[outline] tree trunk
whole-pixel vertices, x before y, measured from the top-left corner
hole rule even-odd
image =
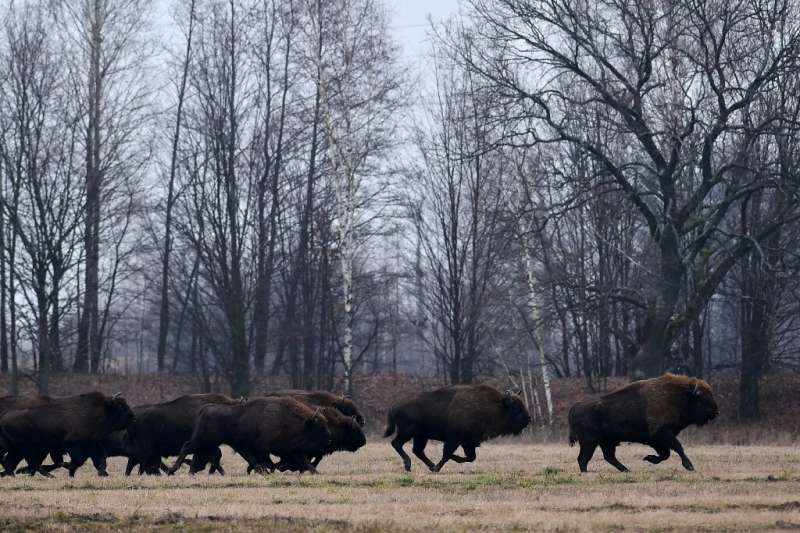
[[[172,239],[172,212],[175,201],[174,188],[177,167],[178,151],[182,122],[183,109],[190,61],[194,24],[195,0],[191,0],[189,8],[189,22],[184,60],[178,95],[175,126],[172,142],[172,146],[167,196],[166,202],[164,244],[162,260],[159,329],[157,349],[157,366],[158,372],[163,372],[165,368],[165,358],[170,319],[169,292],[169,276]]]
[[[79,326],[74,368],[74,372],[85,372],[90,369],[92,373],[97,373],[99,366],[101,345],[98,337],[99,305],[99,232],[101,193],[100,150],[101,143],[100,136],[102,85],[100,66],[102,42],[101,28],[102,12],[100,0],[95,0],[89,39],[90,59],[88,117],[86,151],[86,215],[84,237],[85,255],[85,271],[83,313]]]
[[[655,280],[656,290],[655,300],[650,306],[644,332],[644,341],[629,366],[630,377],[634,380],[657,376],[664,372],[673,338],[670,329],[671,320],[679,299],[685,270],[681,260],[677,231],[670,225],[666,225],[659,241],[660,255],[660,263],[659,278]]]
[[[48,325],[48,308],[46,295],[42,293],[45,291],[44,282],[45,284],[44,276],[39,275],[37,281],[40,285],[36,288],[38,293],[37,298],[37,335],[39,362],[39,371],[38,390],[40,394],[45,395],[49,394],[50,358],[49,340],[50,334],[50,329]]]

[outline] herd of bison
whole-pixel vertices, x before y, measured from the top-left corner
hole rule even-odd
[[[71,476],[90,459],[99,475],[107,476],[106,459],[113,456],[127,457],[126,476],[137,467],[139,474],[172,474],[186,464],[192,474],[209,468],[209,473],[224,474],[220,445],[228,445],[247,462],[247,472],[297,471],[314,473],[322,457],[338,451],[354,452],[365,445],[364,417],[352,399],[322,391],[278,390],[257,398],[233,398],[220,394],[185,395],[168,402],[130,407],[120,395],[109,396],[96,392],[67,397],[11,396],[0,398],[0,451],[5,477],[21,473],[50,475],[55,469],[66,468]],[[667,374],[657,378],[638,381],[596,399],[578,402],[569,411],[570,444],[579,443],[578,465],[584,473],[598,445],[606,461],[621,471],[628,470],[614,455],[620,442],[636,442],[651,446],[656,453],[643,459],[658,464],[676,452],[687,470],[694,469],[676,436],[690,424],[702,425],[719,415],[709,384],[697,378]],[[426,392],[390,408],[384,437],[395,436],[390,443],[402,459],[405,470],[411,470],[411,460],[403,445],[413,440],[412,451],[431,471],[437,472],[450,460],[460,463],[474,461],[479,444],[500,435],[519,434],[532,420],[519,394],[485,385],[458,385]],[[424,451],[429,440],[443,441],[443,455],[437,464],[430,460]],[[171,467],[163,462],[165,458],[177,457]],[[49,454],[53,464],[43,464]],[[23,458],[27,465],[18,469]]]

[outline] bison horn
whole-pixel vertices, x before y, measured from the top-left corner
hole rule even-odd
[[[112,396],[112,400],[115,400],[121,397],[121,392],[117,392]]]
[[[694,387],[692,391],[692,394],[696,396],[700,394],[700,385],[699,381],[696,381]]]

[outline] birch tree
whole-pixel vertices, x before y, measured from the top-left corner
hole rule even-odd
[[[399,52],[388,38],[388,18],[381,4],[373,0],[346,0],[323,6],[318,0],[309,11],[314,33],[308,37],[315,74],[319,79],[323,123],[328,143],[332,186],[335,196],[335,212],[336,250],[340,264],[342,309],[341,328],[341,361],[344,369],[346,390],[352,390],[353,350],[353,267],[358,241],[357,234],[362,217],[375,207],[366,203],[373,191],[367,190],[381,171],[379,158],[391,147],[395,125],[394,114],[400,106],[400,72],[397,64]]]

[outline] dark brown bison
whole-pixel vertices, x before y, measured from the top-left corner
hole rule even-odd
[[[140,464],[140,473],[159,475],[162,457],[178,456],[183,444],[191,437],[194,426],[201,409],[207,405],[238,405],[244,400],[231,398],[222,394],[194,394],[179,397],[169,402],[137,407],[136,423],[128,430],[129,450],[133,455],[133,461],[129,461],[125,474],[129,474],[135,464]],[[218,450],[208,450],[208,456],[193,457],[193,461],[204,466],[210,462],[212,466],[209,473],[217,472],[225,474],[219,461],[222,453]]]
[[[331,407],[336,409],[344,415],[349,417],[353,417],[362,428],[365,424],[365,418],[354,402],[348,397],[344,395],[340,396],[326,391],[310,391],[294,389],[285,389],[270,392],[263,395],[266,397],[291,397],[307,405],[322,407]]]
[[[321,407],[320,412],[324,417],[331,435],[330,444],[318,455],[311,458],[310,464],[316,468],[324,456],[340,451],[355,452],[366,444],[366,438],[360,425],[356,422],[355,417],[344,416],[339,410],[332,407]],[[301,465],[283,461],[276,467],[280,470],[293,470],[302,471]],[[248,467],[248,474],[252,468]]]
[[[134,420],[133,412],[122,397],[108,397],[98,391],[74,396],[59,398],[49,398],[45,403],[10,409],[0,417],[0,438],[7,453],[3,462],[6,475],[12,475],[21,459],[25,459],[32,475],[40,471],[43,459],[49,453],[55,451],[62,453],[91,446],[93,442],[100,441],[113,431],[127,428]],[[77,453],[72,462],[77,469],[87,457]]]
[[[601,448],[605,460],[622,472],[628,469],[615,457],[615,448],[622,442],[634,442],[652,446],[659,455],[648,455],[643,459],[656,465],[667,459],[671,450],[677,452],[686,470],[695,470],[676,437],[682,430],[692,424],[701,426],[718,416],[718,408],[708,384],[701,379],[669,374],[660,377],[633,382],[618,390],[596,399],[581,401],[572,406],[569,412],[570,446],[579,441],[580,447],[578,462],[581,472],[587,472],[587,466],[597,446]]]
[[[331,435],[324,417],[301,402],[287,397],[268,397],[254,399],[240,405],[208,405],[201,410],[191,436],[183,445],[177,460],[169,472],[176,471],[187,454],[205,454],[223,444],[227,444],[243,457],[250,466],[271,466],[270,454],[278,456],[284,461],[298,465],[303,469],[315,472],[315,468],[309,462],[310,458],[323,454],[330,444]],[[195,472],[195,464],[189,472]]]
[[[392,441],[392,445],[403,460],[405,470],[411,471],[411,460],[402,448],[405,443],[413,438],[413,453],[434,472],[439,471],[446,462],[451,459],[459,463],[475,461],[476,455],[475,449],[488,439],[507,434],[519,434],[530,422],[531,418],[521,398],[510,391],[504,393],[489,385],[456,385],[420,394],[412,400],[394,406],[388,413],[387,427],[383,437],[389,437],[397,431],[397,435]],[[426,456],[424,450],[427,443],[430,439],[444,442],[443,455],[439,463],[435,464]],[[454,455],[460,445],[464,451],[465,457]]]

